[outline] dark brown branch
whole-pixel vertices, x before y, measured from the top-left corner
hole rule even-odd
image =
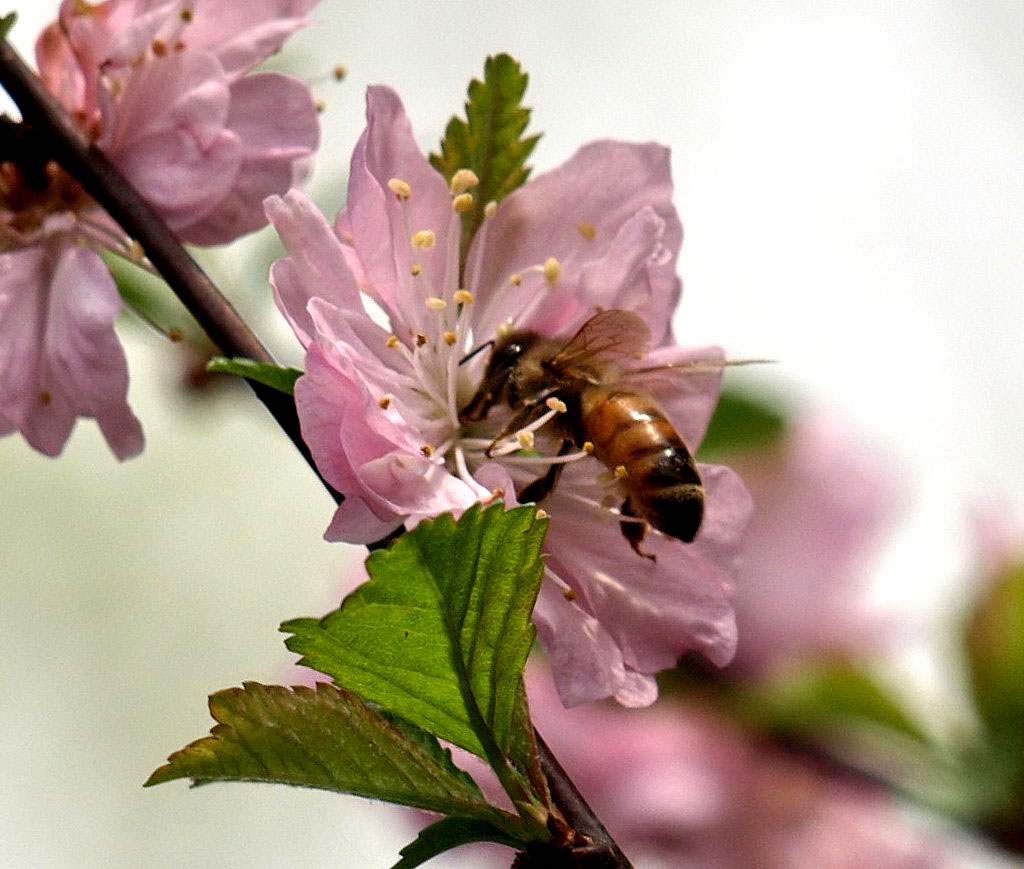
[[[150,261],[217,347],[227,356],[240,356],[272,364],[274,359],[234,309],[162,221],[104,154],[94,147],[5,39],[0,41],[0,82],[21,110],[23,119],[43,132],[53,150],[52,156],[118,223],[128,236],[139,241]],[[549,781],[554,801],[571,826],[595,844],[591,850],[583,849],[573,858],[579,866],[632,867],[538,734],[542,767]],[[338,502],[342,498],[322,479],[301,436],[293,398],[270,388],[250,381],[251,387]]]

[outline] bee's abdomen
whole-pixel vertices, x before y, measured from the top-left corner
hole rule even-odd
[[[610,469],[619,473],[633,511],[663,533],[686,542],[693,540],[702,521],[704,509],[704,490],[694,461],[685,444],[656,402],[651,397],[632,392],[608,389],[592,389],[583,397],[583,428],[594,445],[594,455]]]

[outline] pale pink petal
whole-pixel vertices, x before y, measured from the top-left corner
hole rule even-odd
[[[9,425],[16,424],[31,445],[48,455],[58,455],[78,416],[95,417],[115,456],[125,460],[141,451],[143,444],[142,428],[127,405],[128,374],[125,356],[112,327],[122,304],[106,267],[96,253],[58,238],[48,244],[0,255],[0,286],[4,295],[0,316],[0,408]]]
[[[233,79],[278,51],[291,34],[310,23],[304,16],[317,4],[318,0],[247,0],[243,3],[220,0],[202,0],[196,4],[193,20],[183,31],[183,38],[190,48],[210,51],[215,54],[225,70]]]
[[[98,143],[175,231],[207,214],[232,190],[242,161],[242,145],[237,135],[226,129],[230,99],[229,86],[212,58],[182,53],[162,59],[159,63],[146,66],[133,76],[118,100],[103,99],[105,128]]]
[[[289,76],[268,72],[247,76],[231,84],[227,128],[241,143],[241,162],[232,187],[202,220],[180,228],[179,235],[186,242],[208,245],[224,243],[265,225],[267,220],[262,201],[272,194],[283,193],[303,181],[311,166],[311,156],[319,142],[319,121],[308,85]]]
[[[367,128],[359,140],[351,162],[348,205],[344,216],[352,230],[354,249],[361,262],[367,289],[399,323],[422,332],[425,312],[422,301],[433,287],[436,295],[456,280],[450,245],[458,241],[459,226],[444,179],[431,166],[417,146],[400,99],[391,89],[377,85],[367,90]],[[434,231],[437,243],[431,250],[413,249],[410,235],[422,230]],[[412,196],[403,204],[387,186],[392,178],[402,179],[412,187]],[[410,276],[414,262],[423,269],[417,279]]]
[[[363,310],[358,284],[342,251],[342,245],[317,207],[301,192],[293,190],[282,196],[270,196],[265,203],[266,214],[274,226],[290,256],[276,261],[271,268],[271,280],[278,308],[290,322],[303,346],[309,346],[314,330],[306,308],[314,295],[343,308],[358,311]]]
[[[624,225],[646,208],[665,225],[661,240],[648,267],[653,307],[666,311],[678,298],[678,280],[675,276],[675,260],[682,238],[681,224],[671,202],[672,184],[668,150],[658,145],[603,141],[585,145],[559,169],[539,175],[504,199],[483,233],[474,240],[467,263],[467,272],[484,306],[509,304],[505,298],[492,299],[497,293],[507,294],[507,276],[555,257],[563,267],[558,286],[567,297],[578,290],[583,267],[604,257]],[[655,343],[660,343],[667,330],[667,320],[650,322],[655,329]],[[501,317],[489,311],[487,317],[500,321]]]

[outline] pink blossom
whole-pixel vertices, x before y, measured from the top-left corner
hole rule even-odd
[[[141,426],[127,405],[128,372],[124,353],[112,327],[120,308],[120,298],[103,261],[93,251],[76,245],[63,235],[54,234],[34,246],[0,255],[0,435],[19,430],[34,448],[52,457],[60,452],[78,416],[95,418],[114,454],[122,460],[141,452],[143,441]]]
[[[856,651],[878,642],[885,628],[882,618],[869,609],[865,570],[878,550],[886,525],[892,521],[899,488],[887,472],[888,464],[865,446],[837,420],[820,415],[797,421],[780,444],[736,460],[755,499],[754,517],[745,541],[735,604],[740,634],[736,665],[747,670],[766,671],[799,655]]]
[[[611,704],[594,704],[566,711],[559,702],[548,674],[533,666],[526,675],[533,719],[561,764],[628,857],[638,866],[670,869],[744,869],[755,866],[765,869],[843,869],[866,866],[894,869],[927,869],[964,864],[955,858],[957,847],[951,838],[916,829],[901,817],[900,807],[883,791],[827,771],[791,752],[762,741],[705,705],[666,699],[648,710],[626,710]],[[478,764],[469,767],[486,782]]]
[[[206,245],[227,242],[266,223],[261,202],[269,194],[282,192],[304,179],[320,134],[314,105],[308,86],[293,77],[271,72],[247,74],[251,68],[279,49],[286,37],[306,23],[303,16],[317,0],[264,0],[258,3],[239,0],[111,0],[93,7],[76,0],[63,0],[59,20],[43,31],[37,44],[37,63],[45,83],[183,240]]]
[[[599,307],[635,310],[647,321],[656,342],[668,342],[669,316],[680,294],[675,268],[682,230],[673,206],[668,151],[658,145],[604,141],[587,144],[560,168],[539,176],[504,199],[475,235],[460,283],[458,257],[460,224],[450,187],[419,151],[399,98],[389,88],[372,87],[368,95],[368,124],[352,158],[347,205],[332,227],[298,191],[267,200],[267,211],[291,256],[275,263],[270,274],[279,306],[307,351],[305,372],[294,392],[304,435],[325,478],[346,497],[326,533],[328,539],[367,543],[430,516],[501,496],[514,504],[513,494],[543,474],[558,446],[542,427],[536,430],[538,457],[522,456],[515,442],[484,455],[501,424],[500,413],[465,431],[458,416],[479,385],[486,354],[466,355],[510,327],[569,337]],[[648,705],[658,695],[653,675],[693,649],[722,665],[733,655],[732,562],[751,504],[739,479],[725,467],[703,466],[708,508],[702,529],[691,545],[650,532],[644,544],[658,559],[641,558],[622,538],[619,512],[607,505],[607,472],[595,458],[579,454],[543,506],[551,517],[546,576],[534,618],[552,659],[562,699],[570,705],[611,695],[626,705]],[[719,373],[702,373],[656,396],[688,444],[699,443],[718,396]],[[643,364],[722,358],[718,348],[683,349],[664,343]]]
[[[101,149],[116,163],[182,240],[204,244],[223,243],[266,223],[261,201],[271,193],[286,191],[306,175],[318,137],[318,122],[308,86],[278,73],[248,73],[299,27],[316,0],[195,0],[112,0],[93,7],[79,0],[64,0],[58,21],[43,30],[36,47],[41,79]],[[113,283],[95,249],[127,250],[124,234],[63,171],[43,155],[36,166],[5,162],[0,169],[0,328],[6,340],[0,362],[0,432],[20,430],[32,446],[51,456],[60,453],[77,416],[95,417],[115,454],[124,460],[142,450],[141,428],[126,404],[127,365],[113,328],[121,303]]]

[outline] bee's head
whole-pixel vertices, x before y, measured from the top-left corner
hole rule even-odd
[[[479,421],[485,418],[491,407],[502,400],[515,405],[516,381],[523,359],[537,344],[541,339],[537,333],[523,331],[511,333],[494,342],[483,377],[475,394],[458,415],[462,423]],[[462,360],[463,363],[477,353],[479,349],[474,351]]]

